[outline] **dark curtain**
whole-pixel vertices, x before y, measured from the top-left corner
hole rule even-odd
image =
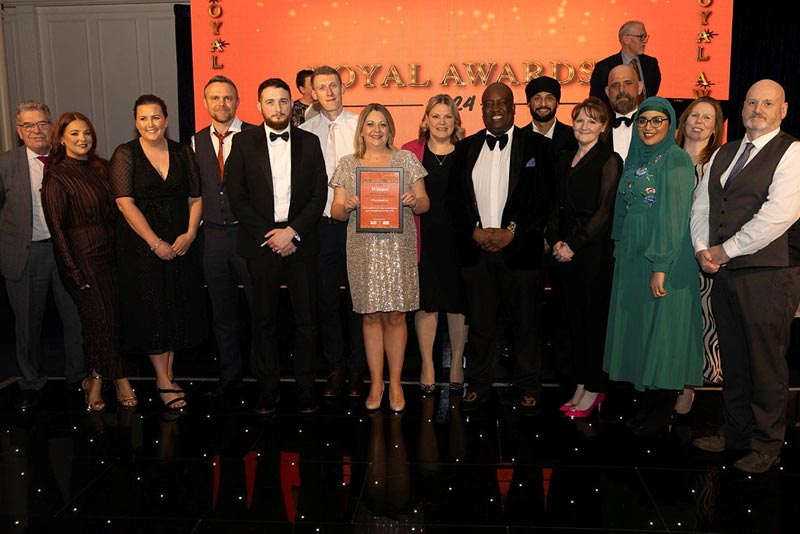
[[[178,88],[179,120],[179,137],[181,142],[189,143],[195,130],[193,73],[190,5],[174,5],[176,45],[176,57]]]

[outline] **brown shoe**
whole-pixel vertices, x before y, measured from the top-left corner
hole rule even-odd
[[[343,374],[339,371],[335,371],[328,376],[327,383],[323,391],[323,397],[336,397],[340,395],[344,386],[344,379]]]
[[[366,393],[366,384],[365,386],[363,375],[359,374],[355,374],[350,377],[348,384],[348,388],[347,392],[348,396],[356,398],[361,397]]]
[[[769,455],[753,450],[734,463],[734,467],[742,471],[749,473],[759,474],[767,472],[772,467],[778,464],[780,460],[780,455]]]
[[[692,445],[695,447],[708,452],[723,452],[727,447],[725,437],[718,435],[712,435],[710,436],[698,438],[692,441]]]

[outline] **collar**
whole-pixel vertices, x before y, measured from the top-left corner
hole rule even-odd
[[[760,150],[762,148],[773,139],[781,132],[780,128],[776,128],[776,129],[766,134],[760,136],[754,140],[750,140],[746,133],[742,140],[742,144],[749,142],[753,143],[756,149]]]
[[[282,134],[284,132],[290,132],[290,125],[285,128],[279,131],[271,128],[264,123],[263,125],[268,138],[269,140],[269,132],[273,132],[278,135]]]
[[[28,161],[29,160],[36,159],[42,155],[38,154],[36,153],[26,146],[25,148]],[[45,154],[43,154],[43,156],[48,156],[49,152]]]

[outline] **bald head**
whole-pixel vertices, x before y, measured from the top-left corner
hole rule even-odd
[[[638,95],[643,92],[643,83],[638,79],[638,75],[635,69],[629,65],[618,65],[609,71],[608,84],[605,90],[612,108],[615,112],[621,115],[626,115],[636,109],[638,101]]]
[[[747,131],[748,138],[752,140],[780,128],[781,123],[788,111],[788,105],[785,100],[785,92],[781,85],[772,80],[764,79],[753,84],[748,91],[742,108],[742,119]]]
[[[481,102],[482,108],[482,115],[484,124],[488,131],[494,135],[500,135],[508,131],[514,125],[514,116],[515,110],[513,100],[513,94],[510,88],[502,83],[496,82],[489,85],[483,93]]]

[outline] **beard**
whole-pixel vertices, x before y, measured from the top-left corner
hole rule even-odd
[[[636,108],[637,100],[631,95],[627,93],[619,93],[616,97],[612,103],[612,107],[614,111],[622,115],[626,115],[632,111]]]
[[[287,113],[282,120],[271,117],[265,117],[265,122],[267,126],[276,131],[280,131],[285,129],[288,125],[290,121],[289,115]]]
[[[541,122],[545,123],[551,120],[555,117],[556,113],[556,109],[544,108],[540,108],[533,112],[533,117],[537,122]]]

